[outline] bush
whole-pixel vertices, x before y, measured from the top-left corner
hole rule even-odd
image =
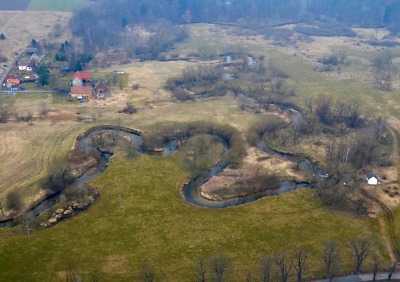
[[[138,111],[131,102],[127,102],[126,108],[125,106],[122,110],[119,111],[119,113],[133,114],[137,112]]]
[[[179,88],[174,88],[172,91],[172,93],[175,99],[179,101],[185,101],[194,100],[194,96],[189,94],[185,89]]]
[[[19,211],[23,206],[20,193],[17,191],[12,191],[6,196],[6,200],[8,208],[13,210],[15,211]]]

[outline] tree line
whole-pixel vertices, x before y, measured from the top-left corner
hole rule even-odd
[[[353,269],[353,274],[360,274],[361,271],[369,271],[372,275],[372,282],[376,280],[378,272],[383,271],[387,271],[387,280],[391,280],[396,268],[397,263],[388,265],[384,265],[380,257],[372,251],[372,244],[370,240],[363,238],[351,238],[346,246],[341,246],[335,241],[327,241],[323,243],[322,248],[319,253],[319,261],[324,270],[324,277],[331,281],[340,274],[344,273],[340,270],[342,263],[342,252],[346,249],[352,253]],[[295,281],[302,282],[308,280],[309,270],[309,263],[311,256],[308,249],[301,247],[293,252],[281,251],[274,255],[267,255],[260,258],[258,263],[257,270],[247,270],[242,276],[245,282],[258,281],[266,282],[275,281]],[[226,280],[229,276],[234,275],[238,279],[238,275],[233,268],[233,264],[231,258],[225,254],[220,254],[212,256],[208,259],[201,257],[197,258],[196,267],[193,268],[191,281],[203,282],[210,281],[216,281],[221,282]],[[149,265],[143,265],[137,273],[135,281],[141,281],[145,282],[160,281],[162,277],[155,268]],[[66,273],[67,281],[82,281],[84,277],[71,270]],[[90,281],[99,281],[98,273],[92,273],[90,277]]]

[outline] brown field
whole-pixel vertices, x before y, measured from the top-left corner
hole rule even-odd
[[[67,28],[68,22],[72,15],[72,13],[66,12],[47,12],[25,11],[0,11],[0,33],[4,33],[7,39],[0,41],[0,50],[2,54],[8,57],[10,62],[14,57],[14,56],[24,50],[29,44],[34,37],[39,42],[43,40],[59,42],[63,42],[69,38],[69,32]],[[63,33],[59,38],[54,38],[53,31],[54,25],[59,22],[63,28]]]

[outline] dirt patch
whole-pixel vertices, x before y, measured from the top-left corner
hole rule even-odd
[[[278,188],[280,180],[293,180],[297,182],[305,182],[309,179],[300,171],[296,170],[296,165],[292,162],[284,158],[271,154],[266,153],[254,147],[247,148],[248,154],[244,161],[243,165],[239,168],[235,169],[228,167],[218,175],[214,176],[200,188],[203,195],[207,195],[221,199],[222,195],[226,198],[234,197],[238,195],[252,193],[251,191],[243,190],[241,183],[250,183],[254,182],[254,185],[250,185],[249,189],[253,189],[256,185],[257,179],[263,175],[276,176],[270,179],[271,181],[277,183],[266,183],[266,185],[271,185],[271,188]]]
[[[113,255],[107,257],[105,262],[102,267],[102,271],[104,272],[118,274],[122,274],[126,272],[126,270],[129,266],[127,257],[123,255]]]

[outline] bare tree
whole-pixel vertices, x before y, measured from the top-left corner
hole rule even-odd
[[[277,254],[276,259],[276,263],[278,267],[279,271],[277,274],[277,275],[282,282],[284,282],[288,281],[293,264],[293,263],[288,253],[284,252],[281,252]]]
[[[394,262],[389,271],[388,276],[388,280],[391,280],[392,276],[394,273],[396,269],[397,264],[397,260],[396,262]]]
[[[140,271],[139,278],[141,281],[146,282],[150,282],[154,281],[155,273],[153,268],[147,266],[143,266]]]
[[[390,52],[382,52],[378,54],[378,55],[373,61],[375,83],[378,89],[386,91],[390,91],[392,88],[392,83],[395,71],[395,68],[393,62],[393,54]]]
[[[204,258],[199,258],[198,261],[198,265],[196,279],[197,282],[205,282],[206,280],[207,268],[204,260],[202,259]]]
[[[333,278],[334,278],[337,265],[339,261],[339,250],[337,244],[333,241],[329,241],[324,243],[323,252],[323,256],[322,256],[325,267],[326,276],[330,279],[331,282]]]
[[[39,112],[40,119],[46,119],[46,118],[48,114],[48,110],[46,102],[43,99],[40,104],[40,114]]]
[[[377,280],[376,279],[377,274],[379,270],[379,266],[380,262],[378,257],[376,254],[373,258],[373,281]]]
[[[297,280],[298,282],[302,282],[303,281],[303,277],[306,266],[307,259],[308,253],[304,248],[301,248],[297,250],[295,254],[295,262],[294,266],[297,273]]]
[[[363,239],[353,238],[352,240],[351,238],[350,246],[355,256],[355,270],[357,274],[360,272],[360,269],[363,262],[367,257],[369,252],[370,243],[367,240]]]
[[[262,258],[259,264],[260,277],[261,281],[262,282],[268,282],[270,281],[271,267],[271,261],[272,261],[270,256],[266,256]]]
[[[222,282],[225,275],[228,269],[229,263],[229,259],[226,255],[222,254],[221,254],[211,258],[210,262],[210,266],[216,276],[216,281],[218,282]]]
[[[251,282],[252,280],[252,275],[251,271],[247,271],[246,274],[245,278],[245,282]]]

